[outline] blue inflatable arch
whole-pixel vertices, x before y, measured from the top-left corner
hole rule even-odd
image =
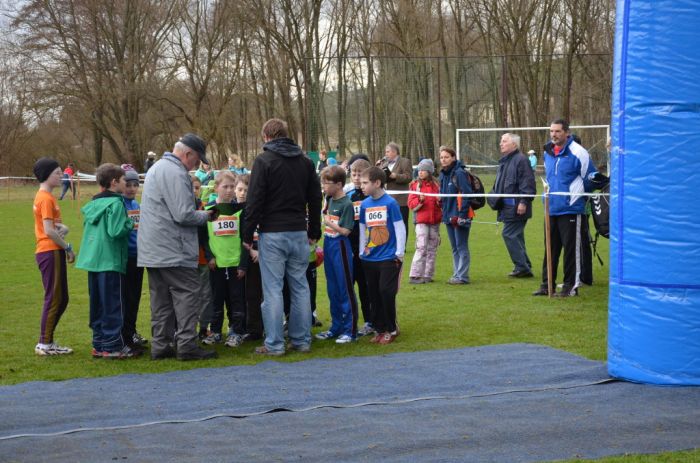
[[[618,0],[613,80],[611,217],[608,369],[611,376],[638,382],[673,385],[700,385],[700,24],[700,0]]]

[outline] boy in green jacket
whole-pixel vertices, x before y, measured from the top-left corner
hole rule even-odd
[[[128,256],[128,241],[129,233],[133,228],[132,220],[128,217],[122,197],[126,185],[124,169],[110,163],[99,166],[96,172],[96,180],[102,191],[81,209],[84,219],[84,232],[76,267],[88,271],[88,283],[90,310],[90,326],[93,331],[93,342],[92,357],[97,358],[123,359],[133,357],[141,353],[126,345],[121,333],[123,322],[124,281]]]

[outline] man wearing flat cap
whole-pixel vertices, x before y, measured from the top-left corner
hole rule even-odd
[[[197,299],[199,283],[197,268],[198,252],[197,227],[206,223],[212,216],[212,211],[197,211],[189,173],[201,162],[209,163],[206,157],[206,143],[197,135],[188,132],[176,142],[172,152],[167,152],[150,168],[143,187],[139,232],[137,236],[138,266],[147,268],[150,294],[152,335],[151,358],[155,360],[172,357],[182,360],[199,360],[217,357],[215,352],[199,348],[196,327],[201,303]]]

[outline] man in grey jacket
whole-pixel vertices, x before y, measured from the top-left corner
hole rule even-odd
[[[205,156],[206,144],[198,135],[187,133],[176,142],[172,153],[168,152],[149,169],[143,188],[137,244],[138,250],[138,266],[147,268],[150,294],[152,335],[151,358],[155,360],[174,357],[180,360],[196,360],[214,358],[217,354],[199,347],[196,326],[200,304],[197,299],[199,284],[197,268],[198,256],[197,227],[206,223],[213,215],[213,211],[197,211],[189,173],[200,161],[209,164]]]
[[[526,278],[533,277],[531,263],[526,251],[524,231],[527,220],[532,217],[532,197],[517,197],[511,198],[505,197],[503,198],[489,198],[489,205],[498,212],[497,220],[504,223],[502,236],[514,266],[513,270],[508,276],[518,278]],[[520,135],[507,133],[501,136],[500,147],[501,157],[493,191],[494,193],[503,194],[534,195],[536,191],[536,184],[533,172],[528,159],[520,150]]]

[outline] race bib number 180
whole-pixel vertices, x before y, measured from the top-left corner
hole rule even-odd
[[[214,236],[233,236],[237,235],[239,231],[238,216],[219,216],[218,219],[212,222],[212,228]]]
[[[376,207],[370,207],[365,210],[365,222],[367,227],[385,226],[387,225],[388,215],[387,206],[378,206]]]

